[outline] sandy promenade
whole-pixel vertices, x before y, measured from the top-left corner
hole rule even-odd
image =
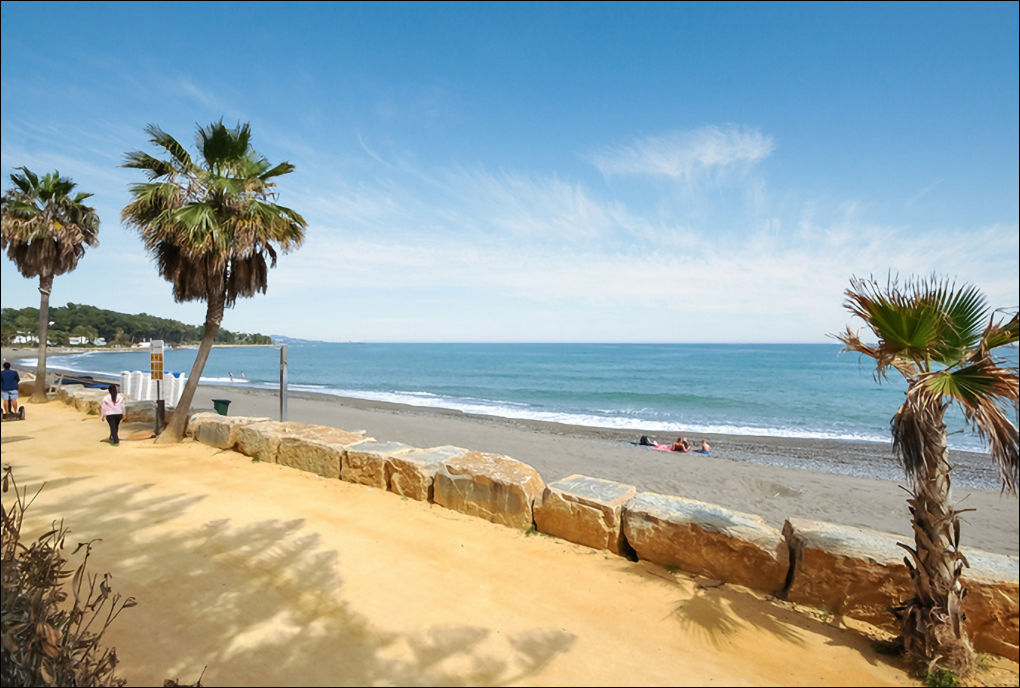
[[[905,483],[888,445],[765,437],[707,436],[713,447],[712,456],[657,451],[629,443],[639,436],[633,431],[619,431],[472,415],[459,412],[354,399],[291,393],[288,400],[288,419],[365,431],[375,439],[400,441],[420,448],[448,444],[505,454],[535,467],[547,483],[578,473],[634,485],[640,490],[687,497],[762,516],[770,524],[780,529],[787,517],[809,518],[910,536]],[[960,485],[957,479],[952,496],[960,507],[977,509],[962,516],[964,546],[1015,556],[1020,548],[1020,515],[1017,498],[1001,495],[998,489],[976,489]],[[263,416],[279,420],[279,399],[276,393],[235,387],[199,387],[193,407],[213,410],[212,398],[230,398],[229,415]],[[988,455],[955,453],[955,476],[979,474],[994,485],[995,470]],[[838,463],[851,470],[877,467],[897,477],[894,481],[822,472],[819,467]]]
[[[158,685],[167,677],[193,683],[205,665],[204,685],[918,685],[892,661],[873,653],[865,625],[849,628],[738,587],[716,586],[545,536],[534,536],[366,487],[321,478],[191,442],[158,448],[149,440],[125,442],[116,448],[102,442],[106,426],[61,404],[29,405],[27,421],[3,423],[3,464],[13,466],[18,481],[33,490],[45,481],[47,485],[29,512],[27,527],[38,533],[53,519],[64,518],[73,531],[68,543],[101,537],[89,566],[92,572],[111,571],[114,590],[138,598],[138,606],[125,612],[105,636],[121,657],[120,674],[132,685]],[[1003,684],[1016,681],[1016,664],[996,662]]]

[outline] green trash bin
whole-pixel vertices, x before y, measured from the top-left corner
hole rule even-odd
[[[212,399],[216,411],[218,414],[226,416],[228,407],[230,403],[230,400],[222,399]]]

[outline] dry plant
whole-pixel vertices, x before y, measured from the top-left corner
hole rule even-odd
[[[116,677],[114,671],[118,662],[115,649],[100,647],[102,635],[124,609],[135,606],[136,599],[111,592],[109,572],[99,576],[85,571],[94,540],[78,544],[71,556],[84,549],[82,561],[73,571],[63,553],[68,530],[61,521],[53,523],[52,528],[30,543],[23,542],[21,531],[25,513],[42,489],[26,500],[27,490],[18,488],[10,465],[3,468],[2,490],[5,494],[13,489],[14,497],[10,507],[2,506],[2,663],[0,678],[3,686],[123,686],[127,681]],[[71,601],[63,588],[69,577]]]

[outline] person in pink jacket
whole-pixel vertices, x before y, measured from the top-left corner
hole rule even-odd
[[[110,443],[115,446],[119,445],[119,437],[118,432],[119,426],[124,414],[124,401],[123,396],[118,395],[118,388],[116,384],[111,384],[108,388],[109,392],[107,396],[102,400],[100,408],[100,421],[106,420],[110,428]]]

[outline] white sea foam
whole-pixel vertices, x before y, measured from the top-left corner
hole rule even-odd
[[[325,393],[337,396],[434,408],[457,410],[465,413],[524,420],[533,420],[580,426],[613,429],[637,429],[655,432],[676,432],[787,438],[875,442],[886,444],[891,442],[888,435],[842,432],[831,432],[794,428],[747,425],[686,423],[646,420],[636,417],[541,411],[522,404],[445,398],[426,392],[382,392],[346,389],[326,389]],[[985,451],[982,447],[973,443],[951,441],[951,448],[969,451]]]

